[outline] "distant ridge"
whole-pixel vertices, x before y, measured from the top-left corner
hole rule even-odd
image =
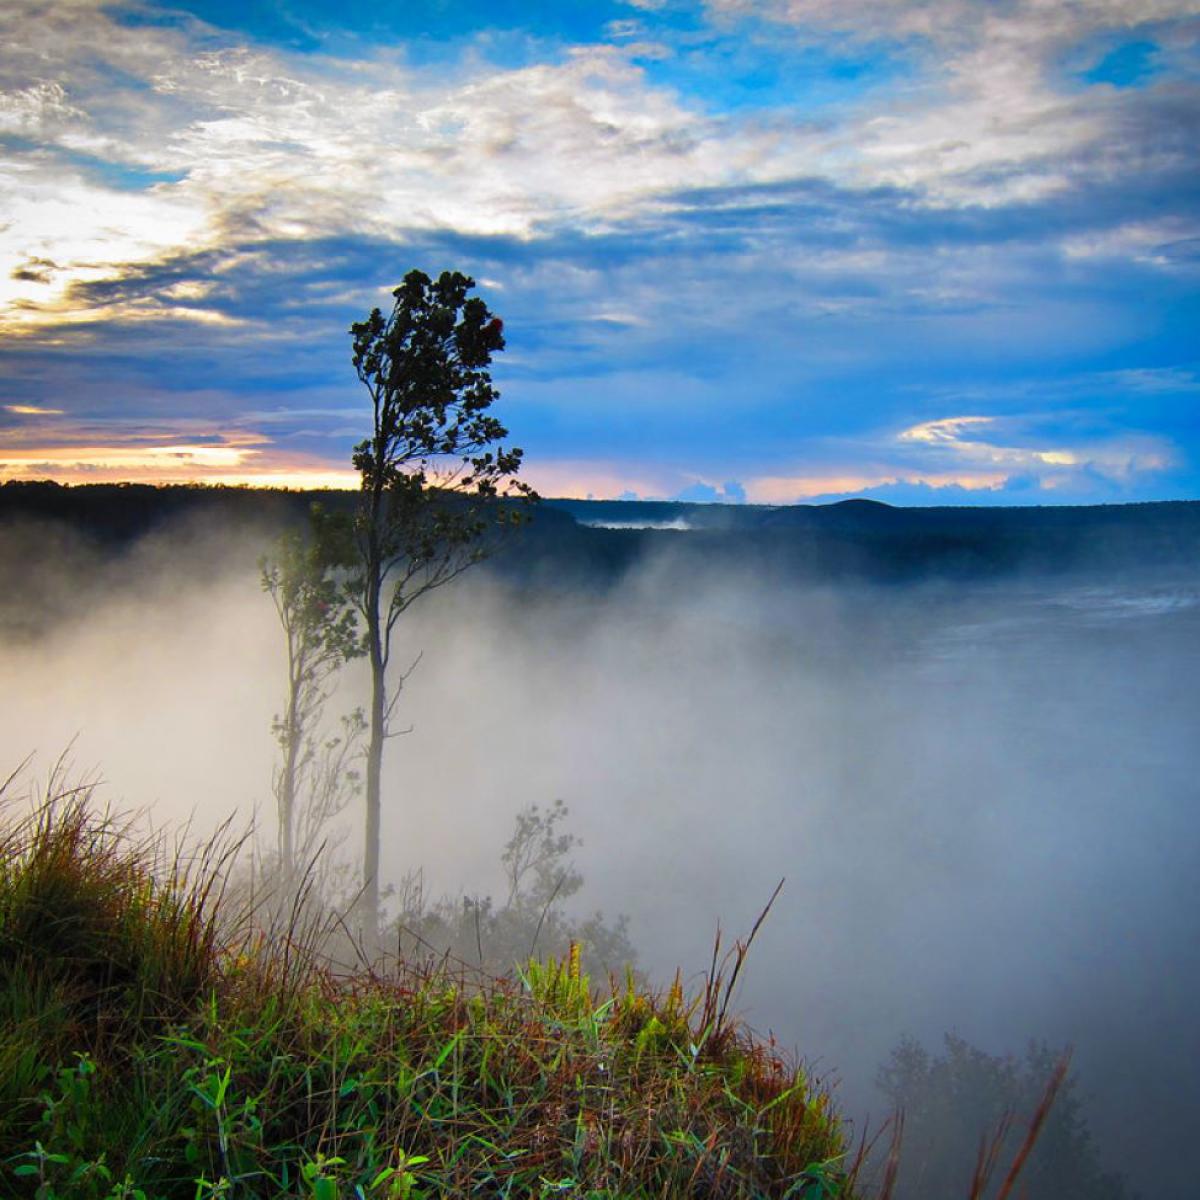
[[[679,554],[693,546],[711,560],[715,554],[745,570],[786,569],[817,578],[860,577],[881,580],[942,576],[954,577],[987,576],[1016,572],[1110,571],[1136,569],[1200,570],[1200,501],[1171,501],[1081,506],[902,507],[862,498],[821,505],[765,506],[646,501],[545,500],[542,514],[569,514],[596,546],[596,553],[612,560],[650,546],[671,544]]]
[[[678,556],[696,555],[724,569],[790,573],[817,579],[861,578],[881,581],[941,577],[987,577],[1022,571],[1048,572],[1153,569],[1200,571],[1200,501],[1170,501],[1088,506],[900,507],[865,498],[820,505],[768,506],[655,501],[548,498],[492,568],[507,576],[584,580],[597,585],[619,577],[646,553],[666,549]],[[65,527],[99,545],[116,548],[179,521],[270,529],[303,521],[314,500],[335,511],[353,506],[357,493],[342,491],[293,492],[247,488],[10,482],[0,486],[0,532],[31,522]]]

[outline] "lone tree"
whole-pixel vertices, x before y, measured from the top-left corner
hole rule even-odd
[[[375,308],[366,321],[352,325],[355,370],[370,394],[373,410],[373,434],[354,449],[353,462],[362,479],[355,527],[358,562],[347,591],[363,618],[371,680],[366,771],[362,909],[365,936],[374,950],[380,932],[379,871],[383,751],[404,676],[389,685],[393,633],[400,616],[421,596],[446,583],[491,552],[494,534],[521,521],[523,504],[537,499],[529,486],[516,480],[523,452],[500,444],[509,431],[488,411],[498,396],[488,370],[493,354],[504,348],[503,324],[480,297],[470,295],[475,281],[457,272],[443,272],[436,281],[414,269],[393,292],[395,302],[390,317]]]

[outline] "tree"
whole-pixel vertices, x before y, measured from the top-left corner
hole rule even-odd
[[[611,922],[598,910],[580,919],[567,913],[562,905],[581,890],[584,880],[569,856],[582,840],[565,829],[569,809],[559,799],[546,809],[535,803],[524,806],[516,815],[513,830],[500,856],[507,892],[502,904],[485,895],[444,896],[431,902],[426,899],[423,872],[411,872],[401,883],[396,933],[399,945],[414,958],[423,954],[446,955],[494,976],[525,967],[531,957],[564,957],[574,943],[582,948],[583,959],[592,969],[611,976],[634,964],[637,956],[629,937],[627,916],[621,915]]]
[[[379,935],[379,863],[383,751],[404,676],[388,691],[393,632],[400,617],[418,598],[450,581],[492,550],[492,535],[522,520],[521,505],[504,502],[536,500],[531,488],[516,480],[523,452],[500,445],[508,430],[488,411],[498,395],[488,372],[492,355],[504,348],[503,324],[480,297],[470,295],[475,281],[457,272],[443,272],[436,281],[414,269],[394,291],[390,317],[375,308],[366,321],[352,325],[354,370],[372,398],[373,434],[355,448],[353,462],[362,479],[355,525],[358,561],[348,592],[362,617],[371,676],[366,774],[362,910],[365,937],[373,950]]]
[[[1013,1118],[1001,1140],[998,1160],[1007,1167],[1026,1134],[1025,1123],[1038,1105],[1059,1056],[1044,1044],[1030,1043],[1023,1061],[1011,1056],[991,1056],[957,1036],[946,1034],[944,1055],[933,1056],[914,1040],[905,1038],[878,1072],[877,1085],[893,1105],[905,1114],[897,1199],[966,1195],[983,1138],[994,1137],[1007,1115]],[[1124,1200],[1129,1195],[1123,1176],[1102,1170],[1072,1077],[1068,1077],[1053,1103],[1020,1181],[1029,1200]]]
[[[348,804],[357,780],[351,765],[364,723],[360,711],[342,719],[340,734],[331,734],[322,720],[333,676],[343,663],[362,653],[354,610],[347,603],[335,574],[334,539],[328,535],[319,513],[314,512],[312,535],[290,530],[279,539],[274,554],[259,560],[262,587],[271,597],[284,633],[287,658],[287,687],[283,711],[275,716],[272,729],[282,755],[272,781],[277,813],[277,851],[280,876],[285,883],[294,880],[299,865],[313,858],[327,823]]]

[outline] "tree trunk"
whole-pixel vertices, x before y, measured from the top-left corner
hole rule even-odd
[[[299,713],[303,680],[303,662],[297,662],[296,635],[294,628],[288,627],[288,652],[289,688],[283,728],[284,763],[277,796],[278,810],[278,845],[281,875],[289,889],[293,881],[296,867],[295,859],[294,832],[297,766],[301,740]]]
[[[289,711],[286,731],[285,760],[278,799],[279,805],[279,851],[281,872],[290,887],[296,870],[294,838],[297,760],[299,752],[299,734],[293,714]],[[294,712],[294,698],[289,706]]]
[[[386,738],[387,695],[385,674],[384,615],[381,611],[384,580],[384,568],[380,544],[379,523],[381,519],[382,487],[377,483],[373,491],[367,536],[365,592],[365,612],[371,679],[371,697],[366,772],[363,871],[363,888],[361,906],[364,948],[372,960],[378,955],[380,948],[380,915],[379,888],[382,760]]]
[[[380,932],[379,877],[380,858],[382,761],[385,742],[386,690],[377,603],[368,613],[369,654],[372,686],[366,772],[365,800],[366,804],[362,904],[364,945],[369,955],[374,957],[379,950]]]

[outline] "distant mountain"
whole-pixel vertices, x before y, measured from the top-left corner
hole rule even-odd
[[[786,566],[805,575],[889,579],[927,575],[991,575],[1021,570],[1059,572],[1069,570],[1200,567],[1200,501],[1069,507],[895,507],[872,500],[856,499],[827,505],[765,506],[616,501],[546,500],[543,509],[570,514],[594,544],[617,537],[637,543],[636,554],[651,546],[672,546],[677,553],[719,553],[748,565]]]
[[[647,553],[664,552],[677,561],[773,574],[783,572],[811,578],[897,580],[925,577],[987,577],[1017,572],[1200,568],[1200,501],[1095,506],[898,508],[867,499],[826,505],[772,506],[548,499],[538,507],[534,521],[489,568],[508,576],[526,576],[545,584],[579,582],[597,586],[617,578]],[[68,529],[98,547],[118,548],[177,520],[231,526],[271,528],[302,521],[315,500],[335,511],[355,504],[355,492],[306,492],[184,486],[92,485],[11,482],[0,486],[0,529],[32,521]]]

